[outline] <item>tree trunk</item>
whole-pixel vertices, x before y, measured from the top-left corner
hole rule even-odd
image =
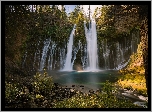
[[[143,23],[141,29],[141,33],[140,31],[141,35],[141,39],[143,50],[143,59],[145,71],[145,76],[146,82],[147,94],[148,96],[148,20],[146,19],[142,21],[144,22]]]

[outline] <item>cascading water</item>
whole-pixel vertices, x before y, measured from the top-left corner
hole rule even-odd
[[[62,70],[65,62],[64,58],[65,60],[65,48],[63,48],[61,49],[60,47],[60,70]]]
[[[107,40],[103,41],[102,42],[103,56],[104,61],[105,65],[104,63],[104,69],[109,69],[109,59],[110,61],[109,57],[110,53],[110,49],[109,49],[107,44]]]
[[[73,69],[72,62],[71,64],[72,55],[72,51],[73,41],[73,37],[75,30],[76,24],[75,24],[71,33],[70,36],[69,42],[67,46],[67,52],[66,59],[63,70],[61,71],[72,71]]]
[[[48,70],[52,70],[53,68],[52,64],[53,66],[53,55],[55,54],[55,50],[56,46],[55,42],[51,41],[53,42],[51,42],[52,46],[50,46],[50,52],[48,62]]]
[[[50,44],[51,39],[46,39],[46,41],[44,41],[44,46],[41,59],[40,65],[40,69],[38,70],[42,71],[45,65],[45,63],[47,55],[48,48]]]
[[[136,46],[139,42],[140,39],[138,39],[139,35],[139,32],[135,32],[130,35],[130,37],[126,37],[121,41],[122,40],[113,41],[109,41],[109,38],[103,38],[99,40],[98,47],[97,46],[97,39],[96,22],[92,15],[93,11],[90,5],[90,15],[90,19],[88,27],[86,26],[86,22],[84,22],[84,27],[85,31],[86,41],[82,41],[78,43],[79,48],[78,49],[76,43],[74,47],[73,42],[73,38],[75,30],[76,25],[74,25],[73,29],[70,35],[68,44],[63,43],[64,46],[56,45],[59,43],[56,41],[50,41],[53,39],[46,39],[44,42],[44,48],[40,50],[39,43],[36,52],[33,56],[34,61],[33,62],[33,66],[34,70],[36,68],[42,71],[45,66],[49,70],[58,70],[58,69],[62,71],[71,71],[73,70],[73,66],[75,63],[80,63],[81,60],[82,67],[84,71],[99,71],[99,67],[102,69],[114,69],[118,70],[121,69],[126,66],[129,61],[128,59],[133,52],[136,52],[137,46]],[[25,53],[24,58],[23,64],[22,66],[26,65],[27,53]],[[76,59],[76,57],[81,55],[81,58]],[[101,63],[98,63],[98,52],[99,54],[99,62]],[[82,51],[78,52],[79,49]],[[76,53],[82,53],[80,54],[76,55],[78,54]],[[67,50],[67,55],[66,53]]]
[[[74,64],[74,60],[75,62],[76,56],[77,55],[79,48],[80,50],[80,44],[81,42],[79,40],[78,47],[74,47],[73,50],[73,56],[72,67]]]
[[[97,46],[97,38],[96,27],[96,23],[94,19],[91,20],[91,25],[89,25],[89,29],[87,29],[86,24],[86,22],[84,22],[85,33],[87,42],[87,52],[88,64],[86,70],[94,71],[98,70],[98,61]]]
[[[83,71],[85,69],[87,58],[87,48],[85,44],[83,49],[83,47],[81,43],[80,42],[81,55],[81,59]]]
[[[122,48],[118,42],[116,43],[116,53],[117,55],[116,55],[116,67],[115,68],[116,70],[119,70],[123,68],[128,64],[129,61],[125,62],[124,56],[123,56],[123,51]],[[125,63],[124,62],[125,62]]]

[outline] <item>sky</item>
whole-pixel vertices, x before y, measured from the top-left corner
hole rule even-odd
[[[74,9],[76,5],[65,5],[66,12],[69,13],[74,10]],[[93,13],[98,6],[99,8],[103,6],[101,5],[90,5],[90,6],[92,13],[93,16]],[[83,7],[81,4],[81,8],[82,6],[86,14],[86,15],[90,14],[88,12],[89,5],[83,5]]]
[[[69,13],[74,10],[74,9],[76,5],[65,5],[66,12]]]
[[[76,5],[64,5],[66,10],[66,12],[67,14],[73,11]],[[88,11],[89,5],[80,5],[80,7],[83,7],[85,14],[88,15],[89,14]],[[103,5],[90,5],[91,11],[94,12],[97,7],[101,7]],[[61,9],[61,5],[58,5],[58,8]],[[93,16],[93,13],[92,14]]]

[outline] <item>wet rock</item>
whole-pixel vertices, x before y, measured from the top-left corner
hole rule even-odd
[[[89,89],[89,93],[92,93],[93,95],[94,92],[92,88],[90,91]]]
[[[127,93],[123,93],[121,94],[127,97],[135,99],[140,99],[138,97]]]
[[[85,87],[82,85],[80,85],[80,87]]]
[[[146,106],[146,102],[142,102],[136,101],[138,102],[134,102],[135,105],[145,108],[149,108]]]
[[[129,94],[133,94],[133,91],[129,90],[124,90],[124,92]]]
[[[74,92],[75,90],[71,88],[70,91],[70,92]]]

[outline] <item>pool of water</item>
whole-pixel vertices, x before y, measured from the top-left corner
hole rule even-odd
[[[111,82],[115,82],[119,79],[118,78],[120,75],[117,70],[102,70],[94,72],[82,71],[53,71],[49,73],[53,78],[54,83],[58,83],[64,85],[82,85],[89,86],[91,88],[99,88],[107,81],[105,80],[109,80]]]
[[[109,82],[116,82],[118,79],[120,75],[121,77],[121,75],[117,73],[119,72],[116,70],[102,70],[94,72],[86,71],[52,71],[48,72],[51,77],[52,75],[54,83],[57,83],[63,85],[64,88],[65,86],[71,88],[71,87],[81,91],[84,92],[88,93],[90,89],[91,90],[92,89],[96,91],[97,89],[101,89],[103,85],[106,81],[107,80],[109,80]],[[134,102],[135,101],[141,101],[138,97],[133,95],[133,93],[129,94],[127,93],[129,92],[121,91],[123,92],[119,91],[122,92],[120,93],[127,94],[127,97],[126,95],[124,96]],[[73,86],[74,84],[74,88]]]

